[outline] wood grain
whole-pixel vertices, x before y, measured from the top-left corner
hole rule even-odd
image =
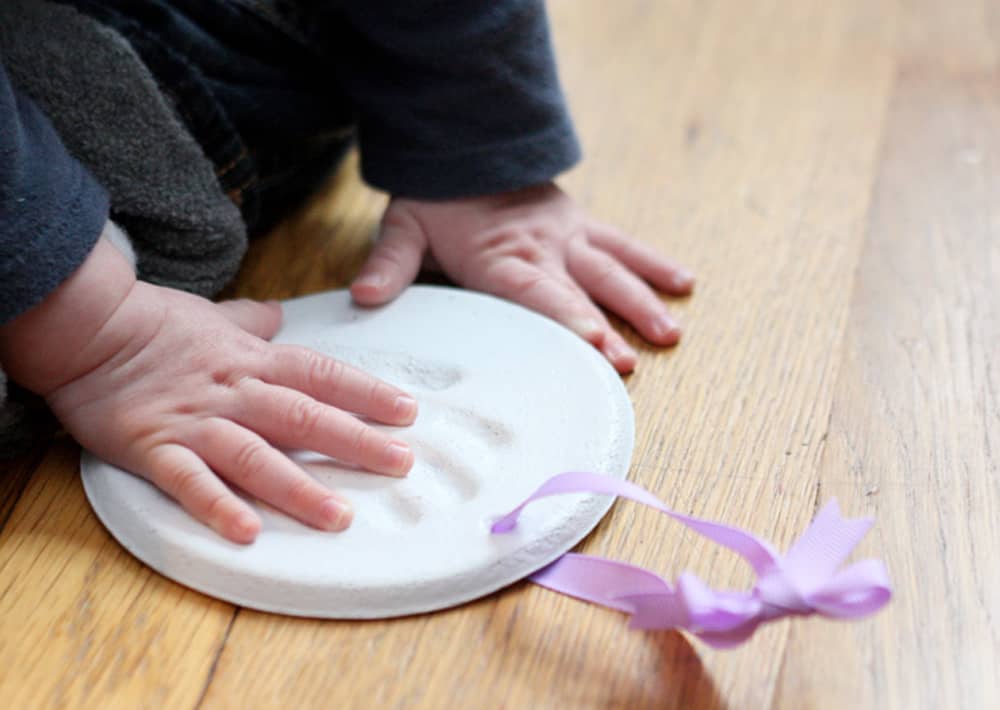
[[[621,0],[553,0],[550,7],[563,77],[588,159],[562,181],[591,211],[691,266],[700,278],[695,297],[671,305],[687,327],[683,345],[667,353],[643,347],[638,371],[626,381],[637,411],[637,441],[631,476],[681,510],[746,526],[784,546],[804,527],[820,502],[836,494],[848,515],[874,514],[879,522],[858,555],[883,556],[896,583],[897,597],[885,613],[854,625],[815,620],[775,623],[738,651],[715,652],[679,633],[628,633],[621,616],[524,584],[452,611],[391,621],[337,622],[284,618],[231,607],[185,590],[139,565],[105,534],[82,498],[73,447],[58,443],[28,480],[23,461],[0,490],[7,525],[0,530],[0,698],[4,707],[161,707],[900,708],[989,707],[998,696],[1000,545],[1000,378],[997,374],[1000,206],[1000,83],[996,75],[1000,13],[989,0],[879,0]],[[282,298],[343,286],[358,269],[386,198],[359,183],[353,156],[317,200],[252,248],[230,296]],[[717,585],[745,586],[751,579],[744,565],[648,510],[620,501],[581,549],[643,564],[672,576],[688,568]]]
[[[5,461],[0,476],[0,533],[2,531],[40,462],[44,455],[44,450],[32,450],[15,459]]]
[[[778,696],[781,706],[800,709],[803,697],[813,698],[813,707],[990,707],[1000,698],[1000,630],[994,621],[1000,604],[1000,567],[996,553],[1000,537],[1000,377],[996,371],[1000,334],[997,286],[1000,281],[1000,209],[997,168],[1000,164],[1000,84],[988,76],[933,75],[925,71],[900,76],[889,116],[886,145],[865,248],[860,266],[819,481],[824,497],[838,495],[849,510],[876,515],[879,525],[863,552],[884,555],[899,591],[889,610],[870,623],[832,628],[809,623],[794,626]],[[825,672],[823,658],[838,657],[839,674]]]
[[[109,537],[86,503],[77,471],[78,448],[62,442],[50,451],[21,497],[0,537],[0,695],[6,708],[61,707],[192,707],[197,700],[233,617],[233,608],[176,585],[140,564]]]

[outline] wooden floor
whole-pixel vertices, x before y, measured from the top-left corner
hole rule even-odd
[[[453,611],[387,622],[345,623],[290,619],[240,609],[186,590],[137,563],[110,538],[87,507],[76,470],[77,450],[66,441],[10,467],[0,481],[0,705],[7,708],[62,707],[768,708],[986,708],[1000,703],[1000,73],[1000,7],[992,0],[557,0],[550,4],[564,79],[589,159],[563,183],[598,215],[672,254],[699,274],[697,295],[674,306],[688,330],[675,352],[645,351],[628,387],[635,404],[638,434],[631,476],[680,510],[739,524],[786,546],[828,497],[837,496],[848,515],[874,515],[878,523],[856,556],[883,557],[896,586],[896,598],[882,614],[856,624],[811,619],[773,624],[739,650],[718,652],[678,633],[626,632],[623,617],[525,584]],[[337,178],[332,195],[255,247],[234,293],[277,299],[344,285],[356,269],[385,198],[361,187],[351,165]],[[717,585],[746,585],[746,566],[648,510],[620,501],[582,549],[651,566],[671,577],[688,568]]]

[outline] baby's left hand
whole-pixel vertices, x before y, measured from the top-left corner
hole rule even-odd
[[[630,372],[636,364],[636,352],[613,330],[596,303],[626,319],[648,342],[665,347],[679,342],[680,328],[649,284],[670,295],[687,295],[693,287],[693,277],[682,268],[614,228],[596,221],[555,185],[549,184],[499,195],[435,202],[393,198],[383,215],[380,238],[350,290],[357,303],[374,306],[391,300],[414,280],[427,252],[458,285],[504,297],[557,320],[597,347],[620,372]]]

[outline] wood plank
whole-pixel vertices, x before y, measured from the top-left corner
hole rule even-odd
[[[7,708],[68,707],[132,708],[193,707],[202,691],[212,664],[228,630],[235,609],[174,584],[142,565],[110,538],[91,511],[85,499],[77,470],[78,448],[65,442],[55,445],[31,479],[0,536],[0,697]]]
[[[811,515],[851,291],[894,67],[892,11],[860,0],[844,2],[760,0],[746,3],[635,0],[610,6],[596,0],[551,3],[562,69],[590,161],[567,177],[566,185],[595,212],[691,265],[701,278],[697,297],[676,306],[689,327],[684,345],[671,354],[646,351],[628,386],[636,405],[638,437],[632,476],[681,509],[746,525],[784,545],[799,532]],[[675,634],[626,633],[620,616],[522,585],[503,594],[447,613],[389,622],[345,623],[296,620],[247,612],[239,614],[206,695],[206,706],[326,705],[596,707],[762,707],[771,702],[788,627],[779,623],[739,652],[714,653]],[[672,574],[689,567],[717,584],[743,584],[749,579],[743,566],[637,506],[620,504],[583,549],[639,562]],[[323,266],[318,276],[300,263],[299,282],[326,288],[348,276]],[[379,204],[368,202],[351,224],[326,224],[349,232],[374,223]],[[273,241],[260,262],[294,258]],[[296,284],[274,284],[280,293]]]
[[[1000,7],[991,0],[963,0],[956,2],[943,3],[936,0],[909,0],[899,8],[898,27],[898,58],[901,64],[910,68],[924,67],[942,75],[952,75],[963,72],[993,72],[1000,57],[1000,43],[996,40],[1000,33]]]
[[[0,462],[0,532],[1,532],[28,484],[32,474],[37,468],[45,453],[44,445],[40,445],[39,449],[30,451],[14,459]]]
[[[1000,340],[1000,239],[996,236],[1000,220],[1000,80],[996,72],[955,74],[921,65],[901,74],[888,120],[884,160],[851,310],[844,365],[841,369],[819,481],[824,497],[837,495],[851,513],[877,515],[878,527],[864,547],[868,554],[884,555],[896,585],[896,597],[889,610],[871,623],[836,627],[818,622],[793,628],[777,701],[781,707],[817,707],[970,708],[995,706],[1000,693],[1000,630],[995,617],[1000,604],[1000,522],[1000,377],[996,371]]]

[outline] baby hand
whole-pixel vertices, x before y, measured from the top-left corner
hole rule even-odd
[[[88,306],[87,297],[97,299],[93,280],[121,278],[121,257],[102,241],[81,269],[40,307],[0,329],[0,352],[7,372],[44,397],[70,434],[96,455],[149,479],[197,518],[234,542],[250,543],[260,530],[260,520],[251,507],[225,485],[223,480],[319,529],[338,530],[348,527],[353,516],[346,500],[317,482],[272,445],[316,451],[379,473],[401,477],[413,466],[410,448],[359,420],[348,411],[385,424],[406,425],[415,419],[417,402],[400,390],[337,361],[304,348],[267,343],[281,324],[281,306],[242,300],[217,304],[196,296],[140,282],[121,287],[120,303],[102,317],[91,335],[77,341],[58,326],[70,324],[73,310]],[[47,345],[50,357],[39,358]]]
[[[681,330],[649,284],[671,295],[687,295],[693,287],[693,278],[687,271],[612,227],[597,222],[553,183],[500,195],[436,202],[394,198],[383,215],[381,237],[350,290],[356,301],[370,306],[394,299],[414,279],[426,254],[432,256],[448,276],[460,285],[506,298],[553,318],[596,346],[620,372],[630,372],[636,364],[636,353],[610,325],[597,304],[602,305],[626,320],[650,343],[666,346],[678,343]]]

